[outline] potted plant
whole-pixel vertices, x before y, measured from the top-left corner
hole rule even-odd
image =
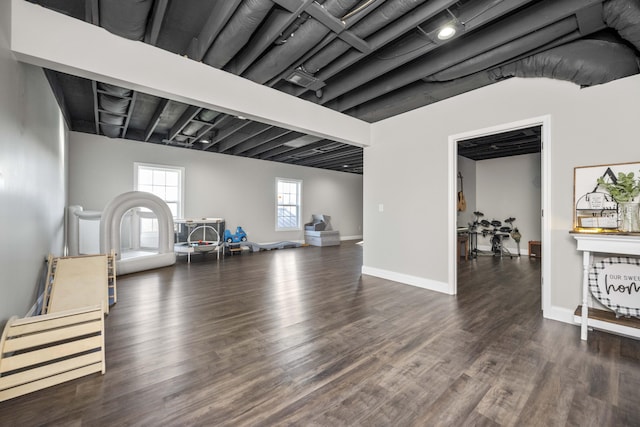
[[[630,232],[635,232],[640,231],[640,177],[636,178],[633,172],[625,173],[621,171],[613,182],[606,182],[602,176],[597,179],[597,184],[607,190],[612,197],[618,204],[618,210],[620,221],[620,227],[621,231]]]

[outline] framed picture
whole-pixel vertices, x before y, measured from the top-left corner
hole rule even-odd
[[[634,163],[626,163],[579,167],[574,167],[574,230],[604,231],[602,232],[612,231],[618,228],[618,206],[607,190],[598,185],[597,181],[601,176],[605,181],[614,182],[620,172],[628,173],[633,171],[637,176],[640,172],[640,162]]]

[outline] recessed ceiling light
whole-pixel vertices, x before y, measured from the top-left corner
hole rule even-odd
[[[236,119],[242,120],[246,120],[246,117],[240,115],[236,116],[238,118]]]
[[[453,37],[456,33],[456,29],[454,26],[450,25],[446,25],[439,30],[437,34],[438,39],[443,40],[447,40]]]

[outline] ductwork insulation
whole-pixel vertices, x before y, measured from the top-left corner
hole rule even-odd
[[[245,0],[238,8],[222,31],[213,43],[203,59],[203,62],[216,68],[223,68],[248,41],[255,30],[262,22],[274,4],[271,0]]]
[[[143,40],[145,34],[148,17],[153,4],[153,0],[109,0],[99,2],[100,8],[100,26],[112,33],[125,38],[133,40]]]
[[[129,108],[132,91],[121,87],[103,83],[98,83],[97,87],[101,92],[97,94],[98,98],[98,104],[100,109],[99,116],[100,126],[102,133],[106,136],[114,138],[121,136],[121,127],[125,122],[125,117]]]
[[[638,61],[634,51],[629,47],[623,44],[602,40],[578,40],[492,70],[490,75],[497,79],[508,77],[544,77],[568,81],[584,86],[598,85],[639,73]]]
[[[285,43],[275,46],[265,55],[252,66],[248,70],[243,76],[258,83],[263,84],[284,71],[322,40],[330,31],[329,29],[315,19],[310,19],[303,23],[298,29]],[[322,5],[327,12],[335,17],[340,17],[347,13],[352,7],[358,3],[358,0],[328,0]]]
[[[182,129],[181,133],[182,135],[191,136],[195,135],[204,125],[202,123],[194,122],[190,122]],[[197,116],[198,120],[205,122],[209,122],[219,115],[221,113],[211,110],[203,110]],[[184,137],[179,135],[175,137],[175,140],[179,142],[183,142],[188,139]]]
[[[554,23],[540,30],[525,35],[515,40],[510,41],[499,46],[491,50],[470,58],[445,70],[429,76],[426,80],[433,81],[445,81],[463,77],[474,73],[494,67],[506,61],[512,60],[532,50],[532,46],[543,46],[553,41],[573,32],[577,33],[576,21],[573,17],[569,17]]]
[[[609,0],[604,3],[603,12],[603,16],[604,20],[608,26],[616,30],[622,38],[634,45],[637,50],[640,50],[640,2],[636,0]]]
[[[401,0],[397,1],[387,1],[376,10],[349,29],[354,35],[364,39],[408,12],[424,2],[426,0]],[[325,66],[350,49],[351,45],[340,39],[336,39],[303,64],[304,70],[310,73],[315,73]]]
[[[385,75],[385,79],[378,79],[344,96],[338,101],[328,103],[324,105],[339,111],[345,111],[389,92],[410,84],[415,81],[435,74],[462,63],[468,58],[477,56],[485,53],[489,54],[493,50],[536,31],[548,31],[552,24],[557,21],[559,17],[570,17],[580,10],[592,5],[596,1],[571,0],[560,2],[555,2],[548,0],[536,4],[530,8],[513,15],[500,24],[500,28],[485,28],[474,33],[474,37],[469,38],[468,42],[455,49],[453,43],[449,49],[439,48],[432,54],[423,56]],[[323,99],[334,97],[342,92],[336,87],[345,82],[338,81],[335,85],[329,87],[325,92]],[[578,30],[577,20],[573,19],[573,30]],[[531,45],[528,50],[535,50],[540,45]],[[495,62],[493,66],[497,65],[501,62]]]

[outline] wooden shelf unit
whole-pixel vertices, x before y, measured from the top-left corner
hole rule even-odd
[[[592,299],[588,282],[590,269],[593,262],[593,253],[629,255],[634,256],[640,256],[640,233],[623,233],[619,232],[603,233],[585,233],[572,231],[571,235],[577,240],[577,250],[583,252],[582,307],[587,308],[581,311],[579,322],[581,326],[581,339],[586,341],[588,337],[588,327],[638,338],[640,338],[640,329],[619,324],[606,317],[592,317],[591,312],[597,313],[591,306]]]

